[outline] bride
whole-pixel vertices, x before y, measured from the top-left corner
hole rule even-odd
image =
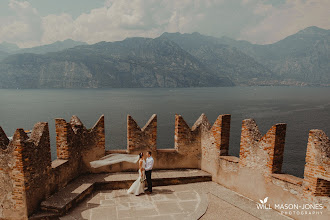
[[[122,162],[136,163],[139,162],[139,176],[137,179],[128,190],[127,193],[131,193],[137,195],[144,193],[145,179],[145,162],[143,153],[142,152],[138,155],[120,154],[111,154],[104,157],[98,160],[90,162],[91,167],[93,168],[97,168]]]
[[[142,152],[139,154],[139,158],[140,158],[138,162],[139,162],[139,176],[137,179],[131,186],[126,193],[131,194],[137,195],[136,196],[141,194],[144,193],[145,181],[145,162],[143,153]]]

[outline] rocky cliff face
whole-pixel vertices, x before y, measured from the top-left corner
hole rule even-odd
[[[219,42],[219,39],[202,35],[198,33],[189,34],[169,33],[164,33],[161,37],[169,39],[175,42],[191,54],[200,60],[205,65],[212,69],[212,71],[220,75],[224,75],[231,79],[236,85],[248,85],[252,82],[257,82],[267,80],[278,79],[277,75],[270,70],[259,63],[254,59],[236,48]]]
[[[285,39],[267,47],[268,50],[279,55],[274,58],[265,61],[265,65],[267,65],[276,72],[285,77],[312,83],[330,83],[330,31],[317,28],[318,27],[310,27],[295,34]]]
[[[276,43],[267,45],[257,45],[244,41],[237,41],[227,38],[218,39],[220,43],[225,43],[234,47],[249,56],[255,59],[259,63],[269,69],[278,76],[280,80],[287,80],[300,81],[309,84],[330,84],[330,30],[327,30],[316,27],[309,27]]]

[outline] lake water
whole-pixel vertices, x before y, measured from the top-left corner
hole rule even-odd
[[[88,128],[92,127],[101,114],[105,114],[106,138],[107,149],[126,149],[126,118],[129,113],[138,123],[142,128],[153,113],[158,114],[158,148],[174,148],[174,122],[175,114],[181,114],[191,127],[202,113],[206,114],[212,124],[219,114],[232,114],[230,149],[230,155],[239,156],[239,150],[241,126],[242,119],[254,118],[263,134],[276,123],[288,123],[284,159],[283,172],[299,176],[303,176],[306,149],[309,130],[317,128],[324,131],[330,137],[330,88],[284,87],[228,87],[222,88],[136,89],[96,89],[66,90],[0,90],[0,124],[8,136],[12,136],[16,128],[31,129],[36,122],[41,121],[49,122],[52,148],[52,159],[56,157],[54,118],[63,118],[68,121],[73,114],[77,115]]]

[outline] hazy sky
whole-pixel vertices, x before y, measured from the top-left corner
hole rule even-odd
[[[283,38],[309,26],[316,26],[330,30],[329,12],[330,8],[330,0],[24,0],[0,0],[0,42],[5,41],[15,43],[22,47],[28,47],[52,43],[59,40],[71,39],[91,43],[102,41],[115,41],[135,36],[156,37],[165,32],[174,32],[189,33],[197,31],[203,34],[219,37],[226,36],[238,39],[243,39],[255,43],[263,44],[275,42]]]

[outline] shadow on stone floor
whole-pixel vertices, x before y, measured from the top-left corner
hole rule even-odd
[[[73,210],[70,211],[67,215],[60,217],[60,220],[88,220],[89,218],[85,216],[83,216],[84,211],[95,208],[100,206],[100,204],[88,204],[88,206],[83,206],[81,205],[77,207]]]
[[[153,193],[158,194],[172,194],[175,192],[173,190],[165,189],[153,189]]]

